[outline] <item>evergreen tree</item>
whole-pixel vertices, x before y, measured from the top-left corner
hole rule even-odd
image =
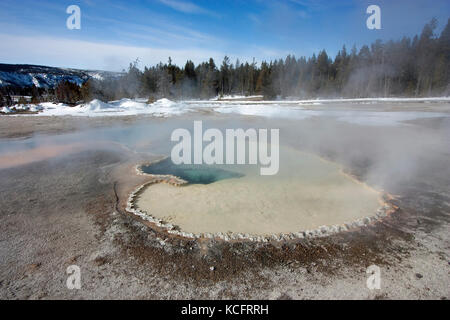
[[[34,103],[42,99],[53,100],[65,103],[73,104],[80,100],[89,101],[96,98],[107,101],[125,98],[147,97],[151,101],[160,98],[209,98],[219,95],[263,95],[265,99],[293,97],[306,98],[327,97],[413,96],[450,95],[450,18],[440,35],[436,35],[437,20],[433,19],[425,25],[420,35],[411,38],[405,37],[399,40],[385,42],[378,40],[359,49],[354,46],[349,52],[344,45],[333,59],[324,49],[313,56],[296,58],[293,54],[285,58],[272,61],[264,61],[259,65],[254,58],[251,62],[242,62],[238,59],[233,65],[227,55],[218,68],[212,58],[196,66],[191,60],[187,61],[183,68],[177,67],[169,56],[168,62],[145,68],[142,72],[138,67],[139,60],[132,62],[123,77],[103,80],[90,79],[81,86],[65,81],[60,82],[55,88],[44,89],[33,86],[22,88],[10,86],[0,88],[0,105],[11,105],[11,95],[31,96]]]

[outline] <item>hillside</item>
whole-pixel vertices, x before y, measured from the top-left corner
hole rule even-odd
[[[68,81],[80,85],[91,78],[101,80],[120,77],[123,73],[104,71],[86,70],[68,69],[44,66],[30,65],[23,65],[19,64],[15,65],[11,64],[0,64],[0,87],[10,86],[22,88],[30,87],[34,85],[38,88],[53,89],[60,81]]]

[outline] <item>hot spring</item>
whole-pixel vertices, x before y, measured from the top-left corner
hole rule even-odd
[[[209,184],[226,179],[239,178],[244,176],[244,174],[238,172],[230,171],[222,169],[217,166],[203,165],[174,165],[171,160],[168,158],[164,160],[141,168],[144,173],[155,175],[172,175],[186,181],[190,184]]]
[[[250,165],[173,165],[170,159],[140,168],[144,173],[156,175],[172,175],[189,182],[180,187],[169,184],[159,183],[151,184],[141,191],[135,202],[135,206],[140,210],[155,218],[179,227],[184,232],[198,235],[223,233],[244,234],[259,236],[293,233],[316,229],[322,226],[342,225],[370,216],[374,216],[381,205],[381,194],[375,190],[345,174],[339,165],[325,160],[313,154],[302,152],[286,146],[280,146],[280,170],[276,176],[260,176],[259,167]]]

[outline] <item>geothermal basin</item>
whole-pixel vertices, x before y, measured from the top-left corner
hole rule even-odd
[[[151,183],[140,192],[134,203],[136,208],[154,218],[179,227],[183,232],[196,235],[213,234],[243,234],[259,236],[267,236],[277,234],[294,234],[310,230],[315,230],[323,226],[338,226],[375,215],[382,205],[381,194],[373,188],[359,182],[343,172],[339,165],[325,160],[313,154],[299,151],[289,147],[280,146],[280,170],[275,176],[262,176],[257,165],[190,165],[175,166],[170,159],[141,167],[142,173],[153,175],[172,175],[188,182],[180,187],[170,183]]]
[[[117,117],[42,117],[38,115],[0,116],[0,232],[2,236],[0,250],[0,298],[7,299],[91,298],[202,299],[333,299],[440,299],[449,297],[450,147],[450,103],[401,103],[319,105],[301,109],[263,105],[234,107],[228,104],[221,109],[231,109],[229,113],[219,113],[206,108],[165,118],[151,116]],[[172,151],[171,133],[178,128],[192,129],[193,123],[202,119],[205,129],[280,129],[280,172],[274,176],[260,176],[260,166],[174,167],[168,162],[146,168]],[[316,231],[286,242],[264,237],[235,238],[226,234],[209,239],[207,235],[192,242],[192,237],[174,234],[168,229],[160,228],[156,218],[179,227],[179,231],[256,233]],[[382,206],[380,213],[398,207],[399,211],[363,228],[356,227],[334,236],[318,238],[317,227],[359,222],[360,217],[374,217]],[[81,267],[83,290],[66,290],[67,267],[74,264]],[[375,264],[381,268],[382,290],[368,290],[366,268]],[[149,174],[179,176],[190,183],[178,187],[160,182],[163,178],[136,174],[136,166]],[[155,223],[126,213],[129,204],[155,217]],[[386,199],[384,192],[395,195],[395,199],[387,199],[388,207],[378,201]],[[282,237],[277,233],[276,238],[291,238],[290,233]]]

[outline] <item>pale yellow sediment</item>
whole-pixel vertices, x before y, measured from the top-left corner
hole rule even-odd
[[[307,230],[313,230],[323,226],[339,225],[352,222],[368,216],[374,216],[380,207],[381,194],[375,190],[343,173],[338,164],[323,160],[314,155],[300,152],[290,148],[283,148],[281,152],[280,171],[276,176],[259,176],[257,168],[245,166],[233,166],[229,168],[246,174],[241,178],[224,180],[208,185],[188,185],[180,188],[169,184],[151,184],[141,192],[135,203],[137,208],[156,218],[177,226],[184,232],[196,234],[215,234],[222,233],[245,234],[260,236],[295,233]]]

